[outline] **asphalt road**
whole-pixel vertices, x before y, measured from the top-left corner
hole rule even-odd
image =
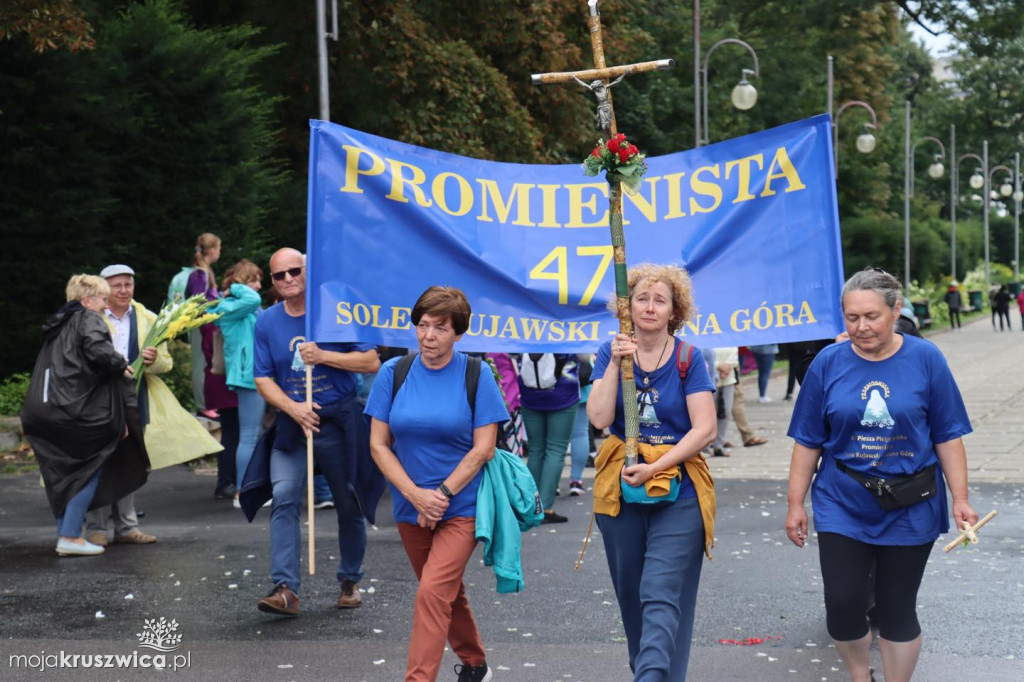
[[[188,680],[392,682],[402,679],[415,581],[389,514],[390,500],[383,500],[365,561],[364,608],[338,612],[333,511],[316,512],[317,575],[303,577],[301,618],[281,620],[256,611],[255,601],[270,589],[268,518],[263,511],[251,525],[228,502],[212,500],[213,479],[178,467],[155,472],[137,497],[143,529],[160,537],[154,546],[114,546],[97,558],[58,558],[54,552],[55,528],[37,476],[0,476],[0,680]],[[1024,459],[1024,335],[993,332],[986,319],[932,338],[947,356],[966,402],[976,432],[966,438],[972,503],[980,514],[996,508],[1000,514],[982,533],[982,543],[943,554],[944,536],[933,551],[918,599],[925,641],[915,680],[922,682],[1019,682],[1024,679]],[[793,403],[780,401],[785,376],[773,378],[769,391],[777,401],[761,405],[749,380],[745,383],[747,412],[753,427],[770,442],[758,448],[736,448],[731,458],[712,460],[719,498],[714,560],[705,563],[698,604],[689,679],[698,682],[814,682],[848,680],[826,633],[815,539],[802,551],[784,537],[785,486],[791,443],[784,435]],[[481,564],[479,549],[467,571],[468,590],[498,682],[613,682],[630,679],[623,634],[597,529],[581,569],[573,571],[589,519],[590,498],[560,498],[555,508],[571,520],[565,525],[543,526],[523,535],[524,593],[498,596],[492,572]],[[144,655],[153,652],[138,645],[147,620],[175,620],[182,645],[166,658],[166,669],[135,667],[26,669],[40,655],[59,666],[59,654]],[[455,656],[447,654],[440,679],[454,681]]]
[[[93,558],[58,558],[53,550],[53,530],[45,498],[34,476],[8,477],[0,481],[0,680],[295,680],[392,681],[401,679],[415,583],[384,501],[378,527],[371,530],[366,567],[364,608],[338,612],[331,511],[317,511],[317,575],[303,577],[301,618],[279,619],[257,612],[254,602],[269,589],[267,520],[263,513],[250,525],[228,503],[212,500],[212,480],[179,467],[155,473],[136,503],[146,513],[141,527],[161,538],[155,546],[112,546],[105,555]],[[763,680],[846,680],[824,628],[820,577],[814,543],[800,551],[784,536],[785,490],[783,481],[720,479],[715,559],[704,565],[689,678],[696,681]],[[498,682],[629,680],[623,634],[596,528],[582,568],[572,571],[589,519],[589,497],[560,499],[556,505],[571,521],[560,526],[542,526],[524,535],[525,592],[498,596],[492,572],[475,557],[466,573],[470,596]],[[999,508],[999,530],[977,545],[945,555],[937,544],[920,593],[920,615],[926,635],[917,680],[1024,680],[1021,628],[1024,585],[1024,490],[1017,484],[971,486],[977,509]],[[150,653],[136,645],[146,619],[175,619],[189,667],[177,670],[127,669],[13,669],[11,655],[91,653],[113,654]],[[761,638],[761,645],[722,644],[719,640],[742,641]],[[449,653],[440,679],[456,678],[443,673],[458,661]]]

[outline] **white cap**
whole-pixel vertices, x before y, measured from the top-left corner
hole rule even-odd
[[[106,266],[99,274],[99,276],[106,279],[119,275],[130,275],[134,277],[135,273],[133,269],[127,265],[123,264],[114,264]]]

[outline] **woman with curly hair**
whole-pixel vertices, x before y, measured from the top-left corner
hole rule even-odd
[[[658,679],[679,682],[686,679],[698,585],[704,557],[712,548],[715,501],[713,482],[701,451],[715,436],[717,428],[712,383],[700,351],[674,336],[695,311],[690,280],[686,272],[675,265],[642,265],[632,268],[628,274],[630,310],[634,326],[634,338],[620,334],[599,349],[593,372],[593,385],[586,411],[595,428],[609,428],[611,434],[595,457],[594,507],[627,637],[630,665],[636,680]],[[620,385],[619,362],[632,358],[639,411],[639,463],[625,467],[623,395]]]

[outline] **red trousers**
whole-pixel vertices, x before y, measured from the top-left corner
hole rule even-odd
[[[463,575],[476,544],[474,518],[456,517],[441,522],[432,530],[409,523],[397,523],[399,533],[419,583],[415,600],[405,680],[409,682],[435,682],[443,656],[445,641],[449,642],[453,651],[466,666],[481,666],[485,660],[484,647],[466,596]]]

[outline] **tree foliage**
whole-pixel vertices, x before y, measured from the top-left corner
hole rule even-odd
[[[224,239],[224,262],[266,254],[270,245],[266,224],[274,218],[274,199],[282,180],[282,166],[268,155],[273,148],[273,101],[252,79],[253,70],[274,48],[250,46],[258,31],[247,26],[201,31],[191,28],[176,6],[163,0],[130,7],[97,25],[96,49],[86,53],[48,52],[40,56],[18,41],[0,44],[0,136],[9,152],[0,156],[0,215],[4,215],[4,249],[10,275],[22,285],[17,295],[0,300],[0,317],[9,323],[0,347],[0,375],[31,366],[43,317],[60,306],[67,277],[74,272],[97,272],[107,263],[126,262],[137,271],[137,297],[149,306],[159,307],[171,275],[191,260],[196,234],[210,230]]]
[[[11,39],[22,35],[28,39],[34,52],[39,53],[64,47],[74,52],[84,49],[90,49],[94,46],[93,30],[83,11],[70,0],[5,0],[0,6],[0,40]]]

